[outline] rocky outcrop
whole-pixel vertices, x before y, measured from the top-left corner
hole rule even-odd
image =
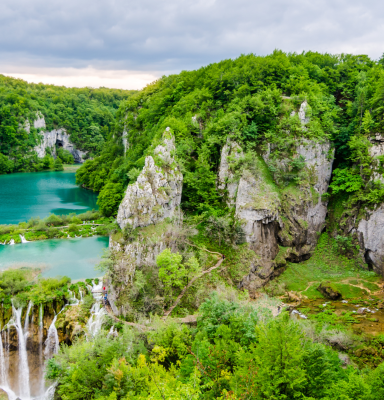
[[[239,157],[243,156],[241,149],[236,143],[232,143],[228,140],[222,151],[222,158],[219,171],[218,188],[228,190],[230,202],[235,197],[235,216],[241,221],[246,239],[252,249],[260,258],[259,262],[250,266],[250,273],[243,280],[240,286],[250,290],[254,290],[266,283],[270,278],[280,273],[286,259],[293,261],[299,261],[309,258],[317,243],[318,235],[323,229],[327,212],[327,202],[321,197],[327,192],[331,176],[334,155],[334,151],[329,140],[315,141],[299,138],[293,152],[293,157],[303,162],[303,166],[298,183],[286,186],[281,183],[277,184],[273,180],[266,164],[273,160],[273,166],[284,173],[288,173],[291,167],[289,163],[290,159],[286,157],[279,158],[273,145],[268,145],[262,157],[254,155],[253,165],[248,165],[242,173],[239,182],[227,178],[234,176],[228,161],[233,151]],[[303,102],[298,113],[299,117],[304,129],[309,120],[307,113],[309,107],[307,103]],[[281,256],[280,248],[285,248]]]
[[[37,129],[41,129],[40,134],[40,143],[34,148],[39,158],[43,158],[46,154],[46,148],[50,148],[53,155],[56,156],[56,146],[61,147],[64,149],[69,151],[73,156],[76,163],[83,163],[86,152],[76,149],[75,145],[70,142],[70,136],[64,128],[54,129],[51,131],[43,131],[46,127],[44,116],[38,112],[37,114],[37,118],[34,122],[34,127]]]
[[[147,156],[145,160],[145,165],[136,182],[128,186],[125,196],[119,207],[117,218],[118,223],[122,229],[129,223],[133,228],[139,227],[143,227],[163,221],[166,217],[173,217],[178,209],[181,201],[182,186],[183,178],[179,167],[174,158],[175,147],[174,138],[167,130],[163,136],[162,144],[158,145],[155,149],[152,156]]]
[[[319,292],[323,294],[325,298],[332,300],[337,300],[342,298],[341,294],[333,283],[329,282],[322,282],[317,289]]]
[[[249,243],[252,250],[266,260],[272,260],[276,257],[278,250],[277,234],[279,227],[278,221],[280,201],[278,192],[272,182],[269,182],[265,175],[261,164],[261,160],[256,160],[256,170],[253,174],[247,170],[244,171],[239,183],[237,191],[236,206],[235,216],[242,222],[246,240]]]
[[[122,315],[126,316],[132,312],[129,301],[121,301],[132,295],[132,286],[136,270],[148,267],[156,267],[156,258],[167,247],[177,251],[175,242],[169,242],[158,236],[155,241],[145,241],[139,240],[132,243],[126,243],[122,244],[115,242],[111,237],[110,242],[110,250],[113,254],[114,265],[113,270],[105,279],[105,283],[108,287],[108,299],[115,315]]]
[[[361,219],[357,217],[358,209],[347,218],[343,231],[347,234],[357,234],[358,239],[361,251],[361,256],[365,261],[370,269],[374,270],[378,274],[384,275],[384,203],[373,210],[366,209]],[[376,158],[384,155],[384,135],[378,133],[369,139],[372,144],[369,150],[372,160],[371,164],[373,172],[370,180],[377,180],[384,182],[383,175],[379,173],[376,169],[378,165]]]
[[[243,152],[241,148],[237,143],[233,141],[228,136],[226,144],[222,147],[221,157],[218,176],[218,182],[217,186],[219,190],[223,192],[227,191],[227,203],[229,206],[234,204],[236,197],[236,193],[239,183],[235,176],[235,172],[231,166],[231,162],[235,162],[243,156]]]
[[[382,205],[375,210],[367,211],[365,216],[360,221],[357,228],[357,231],[361,248],[364,249],[364,257],[369,267],[379,274],[384,275],[384,205]]]
[[[305,161],[305,167],[307,175],[307,180],[300,184],[297,190],[289,190],[283,191],[281,199],[282,205],[281,231],[279,234],[280,241],[284,247],[292,247],[297,261],[308,256],[317,244],[318,233],[321,232],[325,224],[325,219],[327,212],[327,201],[322,200],[322,196],[327,192],[331,176],[334,152],[329,141],[321,143],[306,140],[302,140],[297,147],[297,156],[302,156]]]

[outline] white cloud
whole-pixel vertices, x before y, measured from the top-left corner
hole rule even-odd
[[[79,0],[54,1],[40,0],[1,0],[0,5],[0,71],[3,65],[23,66],[27,74],[34,75],[26,70],[33,67],[57,68],[57,74],[62,74],[61,68],[75,68],[88,73],[93,73],[94,81],[115,82],[113,77],[105,77],[105,73],[88,70],[88,66],[101,71],[142,71],[143,77],[137,72],[119,72],[126,82],[139,85],[147,79],[146,75],[158,76],[166,73],[195,68],[224,59],[237,57],[242,53],[270,54],[276,48],[288,52],[308,50],[333,53],[351,52],[357,54],[367,54],[376,60],[384,51],[384,2],[377,0],[366,2],[359,0],[164,0]],[[73,74],[75,81],[80,81],[79,74]]]
[[[158,78],[159,76],[154,74],[135,71],[113,70],[99,70],[91,67],[79,69],[71,68],[21,68],[16,66],[14,67],[0,67],[0,74],[22,79],[28,82],[38,83],[53,84],[61,86],[74,87],[95,87],[93,88],[103,87],[123,89],[141,89]]]

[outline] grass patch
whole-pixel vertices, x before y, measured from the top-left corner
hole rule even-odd
[[[370,282],[366,282],[362,281],[362,285],[366,288],[372,292],[375,292],[379,290],[380,288],[379,286],[374,283]]]
[[[342,294],[344,298],[350,298],[362,296],[369,293],[363,289],[352,286],[351,284],[363,286],[368,289],[374,291],[378,290],[378,286],[374,283],[380,281],[380,277],[373,272],[360,269],[356,260],[348,258],[340,253],[337,244],[333,238],[329,237],[327,233],[323,233],[320,237],[316,248],[313,255],[309,260],[299,263],[288,263],[288,267],[278,279],[280,283],[284,283],[289,291],[300,292],[309,298],[314,299],[323,297],[316,289],[322,281],[326,281],[333,282]]]

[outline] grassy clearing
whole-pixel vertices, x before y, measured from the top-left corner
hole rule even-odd
[[[342,294],[344,298],[352,298],[362,296],[380,289],[376,283],[380,282],[381,278],[373,272],[361,269],[356,260],[348,258],[341,254],[335,241],[325,233],[320,236],[319,241],[314,253],[310,259],[301,263],[289,263],[287,269],[279,278],[279,283],[283,284],[290,291],[298,292],[311,299],[320,298],[324,297],[316,290],[320,283],[324,281],[329,281],[334,283],[336,287]]]
[[[67,172],[75,172],[83,165],[81,164],[63,164],[64,171]]]

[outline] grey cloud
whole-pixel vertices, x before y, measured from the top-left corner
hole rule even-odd
[[[109,0],[68,0],[64,1],[30,0],[2,0],[0,7],[0,53],[2,62],[31,65],[84,67],[90,65],[100,68],[163,71],[177,71],[181,69],[191,69],[226,58],[236,57],[242,53],[268,54],[277,48],[287,51],[311,50],[334,53],[347,52],[368,54],[377,59],[384,51],[382,41],[384,34],[384,3],[379,1],[343,0],[290,0],[236,0],[198,0],[194,1],[180,0],[145,0],[137,1]]]

